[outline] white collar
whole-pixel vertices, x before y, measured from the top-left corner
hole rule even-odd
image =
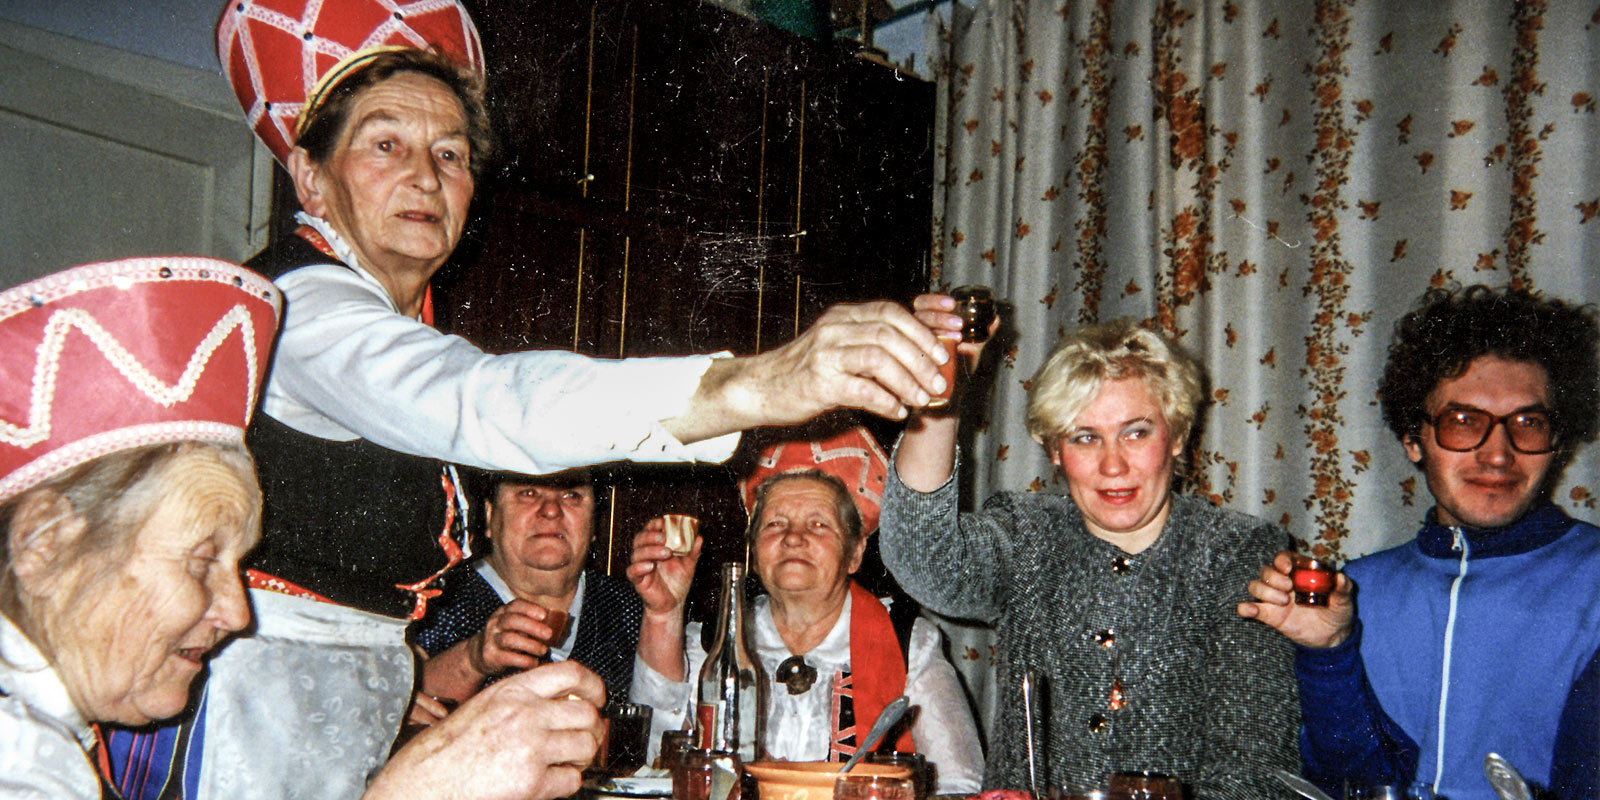
[[[586,584],[586,570],[580,570],[577,586],[568,611],[569,620],[567,626],[566,635],[560,643],[551,647],[552,660],[564,660],[568,657],[575,642],[578,623],[582,608]],[[476,561],[474,567],[477,571],[495,592],[502,602],[509,602],[516,597],[504,579],[486,558]]]
[[[391,310],[399,311],[386,287],[362,265],[353,248],[339,234],[329,222],[304,211],[298,211],[295,215],[296,220],[315,229],[333,250],[336,257],[365,280],[377,288]]]
[[[94,731],[72,702],[64,684],[40,651],[10,619],[0,614],[0,689],[41,715],[69,730],[78,740],[86,751],[95,745]]]
[[[833,669],[847,669],[850,662],[850,624],[853,597],[848,593],[840,614],[834,625],[819,644],[807,653],[797,654],[792,653],[779,635],[772,613],[769,595],[762,595],[756,598],[753,604],[757,648],[764,661],[780,662],[792,655],[802,655],[811,666]]]

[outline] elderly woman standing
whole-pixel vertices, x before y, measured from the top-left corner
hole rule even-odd
[[[1298,713],[1290,650],[1239,621],[1233,610],[1260,561],[1283,547],[1288,538],[1272,525],[1173,491],[1174,473],[1202,395],[1199,368],[1163,336],[1126,321],[1071,332],[1033,377],[1027,425],[1066,481],[1067,494],[1005,493],[991,497],[977,513],[957,513],[957,417],[925,415],[910,424],[899,445],[885,498],[882,547],[885,563],[911,595],[939,613],[991,622],[999,637],[997,713],[984,781],[987,788],[1029,786],[1020,680],[1027,670],[1037,674],[1048,702],[1040,780],[1050,785],[1102,785],[1114,772],[1150,770],[1181,778],[1200,799],[1283,796],[1272,769],[1296,769]],[[942,333],[957,326],[940,310],[926,307],[920,316]],[[982,346],[962,345],[975,358]]]
[[[290,173],[302,209],[299,229],[249,262],[274,280],[286,300],[286,316],[261,408],[248,434],[264,494],[262,544],[246,562],[258,624],[253,635],[239,638],[217,658],[190,739],[183,785],[198,785],[200,798],[355,798],[386,757],[413,697],[414,655],[405,640],[406,623],[422,615],[440,574],[467,555],[461,523],[465,510],[453,463],[538,475],[616,460],[723,461],[746,426],[801,420],[831,405],[852,404],[899,416],[941,387],[933,363],[943,357],[932,336],[905,310],[885,303],[836,309],[791,346],[749,358],[692,357],[604,361],[556,351],[492,355],[433,328],[429,281],[458,245],[489,139],[482,97],[484,53],[471,18],[454,0],[398,5],[383,0],[227,0],[218,25],[218,56],[253,129]],[[438,718],[445,708],[418,694],[416,704]],[[186,733],[156,735],[168,750]]]
[[[99,799],[104,791],[89,755],[97,741],[97,722],[146,725],[182,712],[205,662],[252,618],[239,575],[240,560],[260,536],[261,497],[243,440],[275,332],[279,295],[262,277],[222,261],[178,256],[89,264],[0,293],[0,608],[0,797]],[[577,787],[577,770],[549,769],[549,764],[586,761],[596,749],[598,681],[575,671],[570,675],[524,676],[518,689],[470,705],[393,760],[366,795],[369,799],[441,795],[446,788],[471,797],[556,796]],[[468,731],[510,731],[519,726],[516,739],[493,743]],[[479,774],[457,775],[456,766],[474,761],[491,768]]]
[[[858,426],[817,441],[782,441],[767,449],[741,484],[750,518],[747,534],[756,573],[767,593],[755,600],[750,618],[755,648],[770,684],[765,746],[771,757],[796,761],[844,760],[854,753],[860,735],[887,703],[904,693],[920,711],[908,735],[882,748],[921,752],[938,769],[938,794],[976,792],[982,758],[976,727],[952,666],[943,657],[938,629],[917,617],[904,638],[881,601],[850,578],[860,566],[867,537],[876,527],[887,463],[870,433]],[[629,573],[647,607],[631,691],[635,702],[652,704],[654,733],[679,727],[694,695],[695,679],[706,656],[697,623],[684,636],[683,607],[699,548],[681,557],[666,548],[660,525],[650,525],[636,537]]]

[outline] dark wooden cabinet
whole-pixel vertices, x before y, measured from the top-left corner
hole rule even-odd
[[[933,87],[855,58],[834,44],[810,41],[695,0],[583,3],[546,0],[468,1],[484,39],[500,156],[480,188],[465,243],[436,281],[440,325],[493,351],[559,347],[605,358],[729,350],[746,355],[785,343],[833,302],[883,298],[907,302],[925,283],[931,191]],[[616,491],[601,500],[593,559],[616,574],[626,567],[632,534],[652,515],[677,511],[702,517],[708,541],[699,578],[715,583],[715,562],[742,556],[743,517],[729,467],[621,467],[607,474]]]

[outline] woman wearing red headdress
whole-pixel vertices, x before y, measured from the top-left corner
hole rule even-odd
[[[264,502],[262,543],[246,562],[259,624],[216,658],[188,745],[201,797],[353,798],[384,760],[412,701],[414,655],[404,639],[407,622],[424,614],[437,577],[467,555],[461,524],[465,508],[452,464],[539,474],[610,461],[717,461],[728,457],[743,427],[803,419],[829,406],[849,404],[896,416],[941,387],[933,365],[944,353],[907,310],[885,303],[837,308],[791,346],[750,358],[695,357],[604,361],[556,351],[492,355],[433,328],[429,281],[457,246],[490,139],[481,98],[484,58],[473,22],[456,0],[228,0],[218,27],[219,57],[253,129],[290,173],[301,207],[299,230],[250,261],[283,291],[287,313],[260,411],[247,436],[260,473]],[[418,713],[444,714],[444,708],[418,695]]]
[[[106,769],[99,724],[143,725],[175,716],[187,706],[197,677],[229,637],[246,628],[252,616],[238,572],[241,559],[260,536],[261,497],[243,435],[265,371],[279,306],[278,292],[261,277],[224,261],[168,256],[84,265],[0,293],[0,617],[0,797],[87,800],[121,795],[100,780]],[[557,796],[576,788],[576,770],[566,777],[548,765],[589,760],[596,748],[601,685],[593,676],[571,668],[516,677],[493,695],[481,695],[396,755],[366,791],[367,800],[421,796],[498,797]]]
[[[751,605],[752,640],[769,684],[764,746],[769,757],[795,761],[846,761],[855,751],[864,733],[887,704],[903,694],[914,704],[914,723],[896,728],[879,749],[920,752],[937,768],[937,785],[930,794],[977,792],[983,761],[976,726],[953,667],[945,660],[937,627],[916,616],[914,604],[886,606],[851,577],[860,567],[868,536],[876,529],[887,463],[871,433],[855,426],[825,437],[778,442],[764,450],[740,485],[750,517],[747,533],[754,571],[766,592]],[[698,624],[691,624],[685,637],[684,604],[700,549],[698,540],[685,556],[666,548],[664,532],[654,522],[636,537],[629,573],[646,606],[630,698],[652,706],[653,743],[662,731],[680,728],[695,695],[696,677],[706,657]]]

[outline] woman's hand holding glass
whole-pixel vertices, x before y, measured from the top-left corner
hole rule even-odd
[[[966,286],[951,291],[961,295],[927,294],[917,297],[913,304],[913,310],[918,320],[930,329],[950,351],[952,343],[955,354],[964,360],[966,373],[970,375],[976,368],[986,344],[999,329],[1001,321],[986,287]],[[944,373],[949,385],[946,392],[947,399],[958,396],[955,384],[960,382],[953,364]],[[930,404],[930,408],[944,408],[944,404]]]
[[[921,413],[909,422],[895,455],[895,467],[901,479],[907,487],[920,492],[930,492],[942,486],[949,478],[954,468],[955,449],[960,415],[934,409],[935,413]],[[942,340],[958,340],[966,323],[957,310],[957,300],[950,295],[928,294],[915,298],[913,312],[918,320]],[[978,363],[987,342],[962,342],[956,348],[956,352],[967,360],[968,372]],[[988,327],[990,339],[1001,323],[997,315]]]
[[[644,603],[647,613],[662,614],[681,609],[686,600],[704,540],[696,535],[687,554],[678,554],[668,546],[664,518],[658,517],[649,521],[634,538],[631,561],[625,573]]]
[[[664,520],[658,517],[649,521],[634,538],[631,562],[625,573],[645,605],[637,652],[642,661],[663,676],[675,681],[686,680],[683,671],[683,649],[684,611],[689,589],[704,542],[703,537],[695,536],[687,554],[678,554],[668,546]]]

